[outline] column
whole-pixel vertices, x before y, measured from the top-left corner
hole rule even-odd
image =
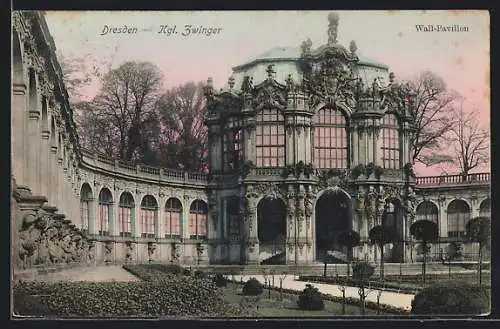
[[[184,195],[183,210],[183,235],[184,239],[189,239],[191,233],[189,230],[189,218],[190,208],[189,197],[185,196]]]
[[[40,193],[39,188],[38,176],[39,160],[38,156],[40,147],[39,142],[40,136],[39,127],[39,123],[40,113],[37,109],[33,109],[29,111],[28,117],[27,130],[28,137],[25,141],[27,145],[26,144],[27,153],[26,151],[27,167],[27,181],[28,185],[31,189],[33,194],[37,195]]]
[[[258,232],[257,224],[257,210],[256,203],[254,198],[247,198],[247,207],[245,216],[245,220],[246,224],[245,227],[246,231],[245,238],[245,264],[259,264],[259,244],[257,232]]]
[[[293,143],[294,142],[293,133],[294,128],[291,126],[286,126],[285,129],[285,149],[286,165],[293,165],[293,154],[294,150]]]
[[[442,198],[440,198],[438,203],[439,205],[439,221],[438,219],[439,227],[439,231],[440,237],[444,238],[448,237],[447,218],[446,199]]]
[[[25,161],[25,131],[24,127],[26,123],[25,117],[27,112],[26,107],[26,84],[14,84],[13,89],[11,117],[12,159],[12,172],[16,180],[16,185],[28,185],[25,180],[27,168]]]
[[[57,158],[58,148],[57,143],[55,140],[54,135],[52,135],[51,142],[51,147],[49,155],[49,169],[50,173],[49,177],[50,181],[49,187],[49,204],[55,206],[57,203],[57,192],[58,187],[57,172]]]
[[[133,236],[134,237],[140,237],[142,233],[140,225],[140,216],[141,206],[140,208],[141,199],[139,194],[134,195],[135,205],[133,209],[134,217],[134,221],[132,222]],[[140,248],[140,244],[135,247]]]
[[[120,234],[120,227],[118,223],[119,215],[118,217],[119,211],[119,201],[114,199],[114,203],[110,206],[111,210],[110,215],[110,228],[109,228],[111,237],[112,236],[119,236]],[[115,199],[117,198],[115,195]]]
[[[295,211],[295,193],[293,185],[288,185],[287,202],[287,225],[286,248],[286,260],[287,264],[293,264],[297,263],[296,246],[296,234]]]

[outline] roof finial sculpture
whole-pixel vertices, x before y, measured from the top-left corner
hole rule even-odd
[[[357,50],[357,46],[354,40],[353,40],[350,42],[349,49],[351,53],[352,54],[354,55],[355,54]]]
[[[232,89],[234,87],[235,83],[235,79],[233,75],[231,75],[228,79],[228,84],[230,89]]]
[[[328,45],[332,45],[337,43],[337,34],[339,18],[338,14],[335,12],[330,12],[328,16],[329,25],[328,30]]]
[[[266,70],[266,71],[268,75],[268,78],[273,78],[273,74],[277,72],[274,71],[274,64],[269,64]]]

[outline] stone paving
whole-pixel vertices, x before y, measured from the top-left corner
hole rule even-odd
[[[338,285],[316,283],[297,281],[298,277],[291,276],[293,277],[286,277],[283,281],[282,288],[300,291],[306,287],[306,284],[310,284],[313,286],[318,288],[320,292],[334,296],[342,297],[342,293]],[[404,308],[411,311],[411,302],[414,297],[414,294],[398,293],[397,292],[381,291],[380,303],[394,306]],[[238,281],[247,281],[251,276],[263,283],[265,280],[263,275],[235,275],[234,278]],[[351,297],[359,299],[358,288],[356,287],[346,287],[346,297]],[[376,302],[377,300],[377,295],[380,290],[374,289],[370,289],[366,300]],[[279,286],[279,277],[275,276],[274,282],[275,286]]]
[[[36,279],[46,281],[82,281],[105,282],[110,282],[115,281],[119,282],[140,281],[137,277],[128,272],[118,265],[111,265],[109,266],[104,266],[80,268],[73,269],[57,273],[50,274],[45,276],[40,276]]]

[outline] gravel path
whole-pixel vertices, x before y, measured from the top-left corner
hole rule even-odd
[[[305,288],[306,284],[310,284],[313,286],[318,288],[320,292],[334,296],[342,297],[342,293],[338,285],[315,283],[310,282],[296,281],[296,277],[287,277],[283,282],[282,288],[300,291]],[[386,291],[382,291],[380,298],[380,303],[394,306],[404,308],[411,311],[411,302],[415,295],[411,294],[399,293]],[[241,281],[239,280],[246,281],[252,276],[264,284],[264,276],[260,275],[236,275],[234,280]],[[351,297],[359,299],[358,288],[356,287],[346,287],[346,297]],[[370,289],[366,300],[376,302],[377,300],[377,293],[380,291],[375,289]],[[277,275],[274,280],[275,286],[279,286],[279,278]]]

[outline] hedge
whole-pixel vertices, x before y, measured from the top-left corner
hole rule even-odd
[[[451,282],[444,282],[432,285],[419,292],[414,298],[412,302],[412,314],[425,315],[477,315],[487,313],[490,311],[491,286],[480,286],[466,282],[461,282],[453,281]]]
[[[14,310],[16,314],[23,315],[58,317],[162,317],[166,316],[189,317],[238,316],[242,310],[226,303],[214,283],[209,280],[202,280],[192,277],[187,277],[164,273],[158,270],[146,269],[140,266],[127,266],[128,270],[145,280],[136,282],[60,282],[52,283],[33,281],[20,281],[14,285]]]

